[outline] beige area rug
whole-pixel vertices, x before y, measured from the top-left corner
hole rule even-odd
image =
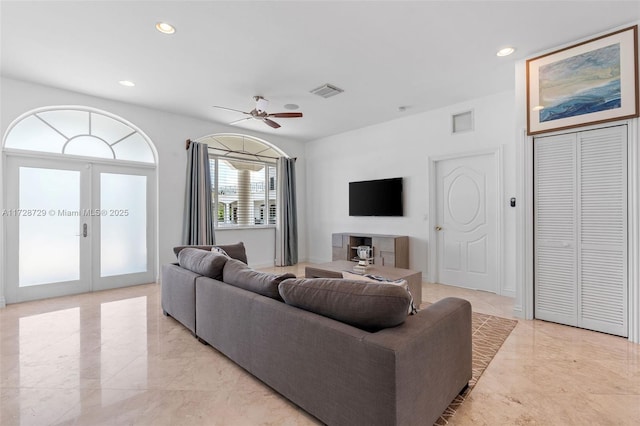
[[[508,319],[474,312],[472,314],[472,377],[466,390],[456,397],[441,416],[434,424],[439,426],[446,425],[458,409],[475,386],[478,380],[506,339],[517,324],[517,320]]]

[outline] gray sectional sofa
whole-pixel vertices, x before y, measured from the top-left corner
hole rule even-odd
[[[328,425],[432,425],[460,391],[465,389],[471,377],[471,307],[468,301],[455,298],[442,299],[413,315],[406,315],[408,304],[401,287],[333,279],[296,279],[289,275],[273,275],[255,271],[246,266],[243,245],[221,246],[232,259],[206,251],[212,246],[201,246],[197,249],[176,247],[179,263],[162,266],[162,306],[164,312],[180,322],[202,341],[209,344],[298,406]],[[349,309],[360,312],[350,317]],[[403,309],[405,313],[400,319],[397,312]]]

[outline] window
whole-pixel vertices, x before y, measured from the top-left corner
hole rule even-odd
[[[146,163],[155,163],[155,158],[151,148],[144,136],[130,125],[121,120],[102,113],[81,108],[69,109],[49,108],[39,110],[21,118],[11,129],[5,141],[5,148],[89,157],[95,157],[113,160],[123,160]]]
[[[212,189],[213,211],[217,211],[217,227],[221,227],[275,225],[276,194],[275,185],[269,184],[276,179],[276,168],[275,164],[259,161],[238,160],[210,155],[210,162]],[[266,212],[264,206],[269,206]]]
[[[259,139],[243,135],[231,134],[219,134],[198,138],[198,142],[207,143],[209,147],[213,210],[217,228],[252,227],[272,226],[276,224],[277,188],[277,174],[276,159],[287,155],[268,143]]]

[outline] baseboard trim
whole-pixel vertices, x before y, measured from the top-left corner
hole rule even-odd
[[[514,316],[518,318],[523,318],[524,320],[524,313],[521,305],[515,305],[513,309]]]
[[[515,300],[515,294],[516,296],[515,290],[509,289],[503,289],[501,295],[507,297],[514,298]]]

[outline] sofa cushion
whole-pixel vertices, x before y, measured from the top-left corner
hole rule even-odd
[[[224,266],[223,273],[223,281],[228,284],[265,296],[282,301],[278,290],[278,286],[283,280],[297,277],[293,274],[289,273],[278,275],[257,271],[252,269],[245,264],[235,259],[229,259]]]
[[[225,251],[231,258],[239,260],[247,264],[248,262],[245,247],[243,242],[239,242],[235,244],[221,245],[187,245],[177,246],[173,248],[173,250],[176,256],[179,256],[180,251],[186,248],[194,248],[209,251],[214,247],[218,247]]]
[[[287,304],[331,318],[370,331],[374,331],[402,324],[406,320],[410,299],[409,294],[401,287],[391,284],[329,278],[309,278],[305,279],[288,279],[279,284],[279,293]]]
[[[206,276],[218,280],[222,280],[224,264],[230,259],[227,257],[220,254],[195,248],[185,248],[178,253],[178,262],[181,267],[201,275]]]
[[[369,282],[373,282],[393,284],[401,287],[405,289],[408,294],[410,298],[410,302],[408,310],[408,315],[413,315],[418,312],[418,308],[415,306],[413,297],[410,290],[408,283],[405,279],[392,280],[382,277],[374,275],[368,274],[364,274],[362,275],[343,270],[342,275],[344,279],[359,280]]]

